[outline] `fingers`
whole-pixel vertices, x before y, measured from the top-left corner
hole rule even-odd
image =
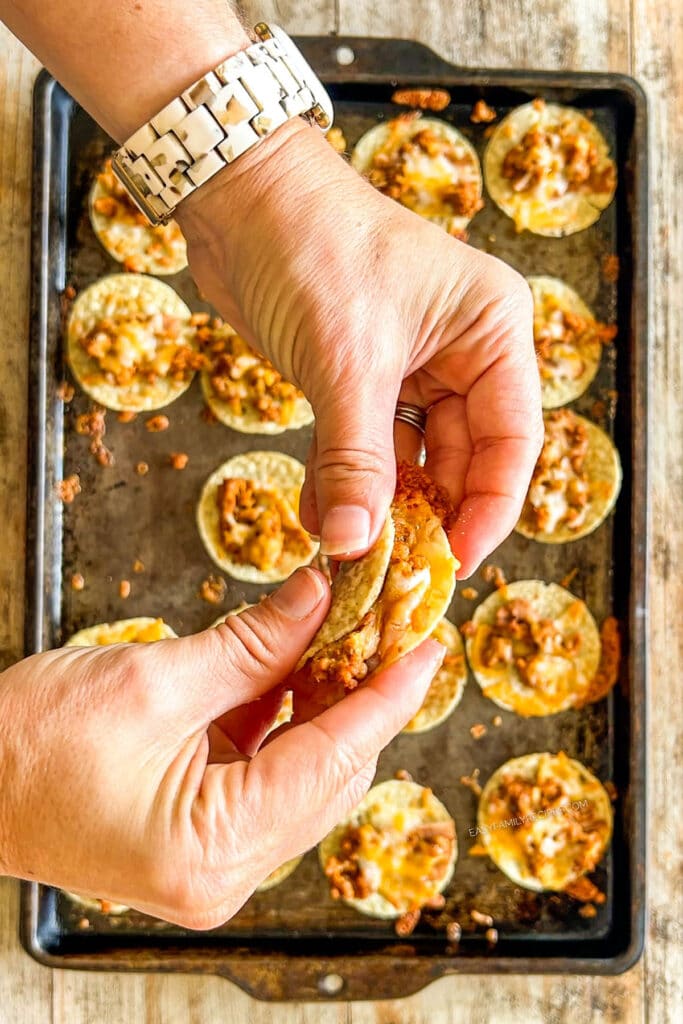
[[[316,408],[317,451],[315,461],[315,491],[321,538],[321,552],[339,559],[363,553],[377,538],[388,509],[395,488],[395,459],[393,439],[393,424],[398,382],[378,381],[372,388],[364,384],[345,398],[331,399],[327,404]]]
[[[291,672],[323,620],[329,606],[329,586],[322,573],[309,567],[300,569],[260,604],[227,618],[226,622],[196,635],[162,643],[168,656],[164,689],[165,714],[184,733],[218,718],[230,709],[245,705],[270,691]],[[239,725],[233,738],[239,743]],[[254,737],[246,737],[248,744]]]
[[[281,840],[280,853],[285,859],[311,846],[351,810],[362,794],[352,783],[364,767],[372,761],[419,709],[431,682],[443,659],[444,647],[430,640],[311,721],[290,729],[263,747],[247,766],[241,802],[245,812],[258,822],[263,836],[271,829]],[[291,832],[283,833],[283,810],[286,806],[293,824]]]

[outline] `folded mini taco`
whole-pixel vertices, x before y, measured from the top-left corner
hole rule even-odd
[[[434,118],[423,118],[412,112],[377,125],[364,134],[355,146],[351,159],[353,167],[381,192],[422,216],[442,226],[452,234],[461,234],[477,211],[482,207],[482,174],[476,151],[459,131],[444,121]]]
[[[98,239],[110,255],[129,271],[157,275],[169,275],[177,273],[187,266],[186,242],[178,225],[173,219],[162,225],[153,226],[135,204],[116,178],[111,168],[111,159],[107,158],[102,169],[96,176],[89,195],[89,214],[92,227]]]
[[[212,473],[203,488],[197,511],[198,530],[206,549],[216,564],[236,579],[254,583],[271,583],[283,581],[298,567],[309,563],[316,553],[318,545],[303,528],[298,517],[299,498],[305,475],[305,467],[293,457],[276,452],[253,451],[232,457]]]
[[[462,698],[467,680],[467,671],[463,643],[459,630],[445,618],[442,618],[431,634],[433,638],[443,645],[446,649],[444,660],[433,679],[422,706],[413,718],[404,728],[403,732],[416,734],[428,731],[443,723],[455,709]]]
[[[556,544],[574,540],[589,534],[601,524],[614,507],[620,490],[622,475],[619,454],[607,434],[593,423],[566,408],[544,413],[545,434],[543,447],[534,470],[528,492],[516,530],[523,535],[541,542]]]
[[[167,638],[175,638],[177,635],[173,629],[160,618],[144,617],[137,617],[123,620],[119,620],[109,623],[102,623],[87,627],[77,632],[68,640],[64,646],[97,646],[121,643],[141,643],[152,642]]]
[[[613,198],[616,186],[616,166],[609,154],[607,142],[595,124],[580,110],[537,100],[512,110],[494,130],[484,155],[484,174],[488,192],[502,211],[512,218],[518,231],[526,229],[536,234],[557,237],[581,231],[594,223]]]
[[[111,275],[99,280],[80,293],[72,307],[67,326],[67,351],[69,364],[80,386],[98,403],[110,409],[135,412],[158,409],[169,404],[187,390],[201,362],[190,326],[190,311],[173,289],[152,277],[132,273]]]
[[[611,838],[613,817],[610,799],[603,785],[584,765],[561,752],[556,755],[545,752],[524,755],[505,762],[489,779],[480,797],[477,822],[480,841],[495,864],[516,884],[531,890],[571,891],[572,884],[596,868],[603,857]]]
[[[535,580],[524,580],[509,584],[495,591],[477,607],[471,622],[465,627],[467,656],[472,670],[484,694],[500,706],[525,717],[550,715],[583,704],[599,667],[601,648],[600,635],[594,619],[584,602],[559,585]]]
[[[192,319],[196,329],[197,345],[206,362],[200,376],[205,401],[218,420],[235,430],[246,433],[277,434],[289,429],[297,429],[313,422],[313,410],[301,391],[284,379],[271,363],[259,354],[228,325],[217,319],[210,319],[208,314],[195,314]]]
[[[545,276],[527,278],[534,300],[534,342],[541,380],[542,402],[544,408],[555,408],[569,403],[584,393],[594,378],[599,368],[603,346],[613,340],[616,334],[616,327],[598,322],[590,309],[573,289],[559,279]]]
[[[320,863],[329,881],[333,898],[342,900],[362,913],[381,919],[404,918],[404,935],[416,925],[422,908],[438,908],[443,905],[442,892],[451,879],[457,856],[457,842],[455,822],[445,807],[429,789],[411,781],[388,780],[373,787],[347,819],[336,826],[319,845]]]
[[[452,513],[449,498],[419,467],[401,463],[398,468],[395,497],[378,541],[364,557],[341,565],[332,586],[332,600],[328,616],[302,658],[293,678],[295,721],[298,717],[297,704],[317,705],[320,709],[334,704],[357,685],[405,655],[430,636],[449,606],[455,587],[455,573],[459,564],[452,554],[446,532]]]

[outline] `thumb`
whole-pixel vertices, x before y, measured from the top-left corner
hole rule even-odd
[[[315,481],[307,480],[307,486],[315,485],[315,500],[320,528],[321,554],[339,558],[363,554],[378,536],[394,492],[396,465],[393,438],[393,425],[397,393],[393,387],[387,386],[372,389],[367,383],[357,391],[333,401],[327,400],[316,408],[316,447],[311,463]]]
[[[256,699],[274,688],[289,675],[325,617],[330,601],[329,585],[322,573],[309,567],[298,570],[280,587],[259,604],[227,618],[225,622],[195,635],[159,643],[166,644],[174,670],[168,674],[165,697],[165,705],[169,719],[183,722],[183,728],[203,728],[227,711]],[[184,686],[178,687],[178,679],[183,679]]]

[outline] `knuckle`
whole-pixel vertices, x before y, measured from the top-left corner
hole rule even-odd
[[[238,615],[231,615],[223,624],[218,627],[223,637],[227,636],[231,637],[231,647],[238,659],[242,657],[247,663],[255,664],[264,669],[271,670],[275,668],[278,660],[276,652],[276,646],[273,630],[263,608],[254,611],[249,609]]]
[[[317,474],[327,483],[343,484],[352,481],[356,483],[364,480],[370,485],[386,477],[387,456],[383,447],[375,446],[374,449],[346,448],[329,448],[319,453],[317,460]]]

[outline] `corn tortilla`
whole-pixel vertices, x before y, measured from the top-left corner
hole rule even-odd
[[[467,679],[467,670],[462,639],[459,630],[445,618],[442,618],[430,635],[446,647],[446,660],[438,670],[434,677],[422,706],[410,722],[404,728],[402,732],[416,734],[426,732],[438,726],[450,716],[462,699]]]
[[[77,646],[91,647],[118,643],[139,642],[151,642],[145,634],[155,634],[159,632],[161,636],[153,635],[151,643],[159,639],[178,637],[175,631],[160,618],[156,619],[151,617],[137,617],[123,620],[119,620],[109,623],[100,623],[83,629],[74,634],[65,644],[66,647]]]

